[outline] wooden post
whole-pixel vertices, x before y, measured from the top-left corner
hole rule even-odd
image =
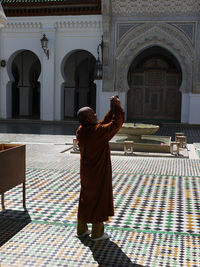
[[[180,142],[180,147],[182,148],[186,148],[187,140],[186,141],[186,136],[177,136],[177,141]]]
[[[2,209],[5,210],[4,199],[4,193],[2,193],[1,198]]]
[[[133,154],[133,150],[134,142],[132,141],[124,141],[124,153],[125,155],[132,154]]]
[[[179,154],[180,144],[180,142],[172,141],[170,147],[170,148],[172,155],[175,151],[178,155]],[[175,146],[175,150],[174,148]]]
[[[175,133],[175,141],[178,142],[179,140],[178,141],[177,137],[182,136],[184,136],[184,133]]]
[[[26,208],[26,186],[24,181],[23,183],[23,206],[25,210]]]

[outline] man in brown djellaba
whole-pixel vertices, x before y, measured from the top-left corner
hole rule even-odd
[[[80,168],[81,188],[80,192],[78,212],[77,233],[78,237],[82,237],[91,234],[92,240],[96,241],[110,238],[110,234],[104,232],[104,222],[108,220],[110,216],[114,216],[112,183],[112,169],[111,165],[109,141],[118,131],[121,127],[124,121],[123,111],[118,97],[112,97],[110,100],[110,109],[102,121],[98,121],[95,113],[90,107],[84,107],[79,110],[77,114],[79,122],[81,124],[77,130],[76,135],[80,151]],[[88,226],[87,223],[92,223],[92,231],[88,230]]]

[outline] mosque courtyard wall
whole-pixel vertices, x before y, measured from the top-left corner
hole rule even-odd
[[[180,109],[179,122],[193,124],[200,124],[200,61],[200,2],[188,0],[184,1],[173,0],[166,5],[166,1],[159,1],[156,5],[154,1],[140,1],[102,0],[102,15],[19,17],[8,17],[5,27],[0,30],[0,61],[5,60],[6,66],[0,66],[0,119],[12,118],[14,113],[20,116],[31,117],[34,113],[33,109],[34,103],[38,98],[39,106],[36,112],[40,120],[58,121],[68,118],[75,118],[77,109],[85,104],[93,106],[96,110],[99,119],[103,117],[109,107],[109,97],[113,95],[119,95],[127,120],[132,111],[129,96],[136,97],[135,92],[141,87],[145,93],[146,82],[135,90],[131,83],[138,71],[138,67],[134,69],[133,74],[129,74],[138,58],[146,55],[147,59],[155,58],[155,54],[148,54],[155,49],[164,51],[156,61],[165,59],[161,65],[169,64],[165,75],[169,74],[171,65],[175,66],[180,77],[177,97],[181,98],[174,103],[179,105],[176,109]],[[91,71],[97,57],[97,48],[101,41],[103,35],[103,80],[96,80],[91,75]],[[152,94],[152,108],[157,108],[157,104],[163,106],[162,101],[168,101],[171,109],[171,101],[165,97],[161,102],[160,96],[162,92],[154,90]],[[42,49],[40,40],[44,33],[48,39],[49,60]],[[146,77],[150,75],[150,71],[146,69],[147,63],[145,59],[137,66],[144,66],[143,71],[138,74]],[[18,95],[19,101],[13,100],[14,93]],[[152,109],[152,117],[158,118]],[[30,66],[30,60],[34,61],[34,66]],[[38,97],[34,91],[37,86]],[[151,87],[148,83],[148,88],[153,89],[153,83]],[[143,118],[148,115],[144,111]],[[154,68],[152,76],[156,73]],[[145,105],[144,100],[140,105]],[[13,114],[13,108],[17,109]],[[160,67],[159,72],[163,69]]]

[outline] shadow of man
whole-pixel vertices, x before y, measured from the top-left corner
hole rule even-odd
[[[27,225],[31,222],[31,219],[27,210],[23,211],[9,210],[5,210],[0,212],[0,247],[4,244],[15,235],[20,231]]]
[[[94,260],[99,264],[99,267],[112,267],[110,266],[117,267],[123,267],[121,266],[128,267],[143,267],[140,265],[132,263],[131,259],[125,254],[117,244],[108,239],[106,240],[94,242],[88,237],[84,237],[86,238],[79,238],[79,239],[83,245],[88,246],[91,251],[93,255]]]

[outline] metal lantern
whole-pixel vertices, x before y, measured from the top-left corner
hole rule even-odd
[[[94,71],[94,79],[97,80],[101,80],[103,75],[103,71],[102,62],[99,57],[99,50],[101,47],[101,55],[102,57],[103,43],[103,39],[102,42],[98,45],[97,50],[98,57],[95,64]]]
[[[43,34],[43,39],[42,37],[40,41],[41,41],[42,48],[44,52],[48,59],[49,59],[49,55],[48,44],[48,40],[45,34]]]
[[[47,49],[48,39],[47,39],[45,34],[43,34],[43,38],[41,38],[41,41],[40,39],[42,47],[43,49]]]
[[[97,80],[101,80],[102,78],[102,64],[99,58],[99,56],[97,60],[96,60],[94,72],[94,79]]]

